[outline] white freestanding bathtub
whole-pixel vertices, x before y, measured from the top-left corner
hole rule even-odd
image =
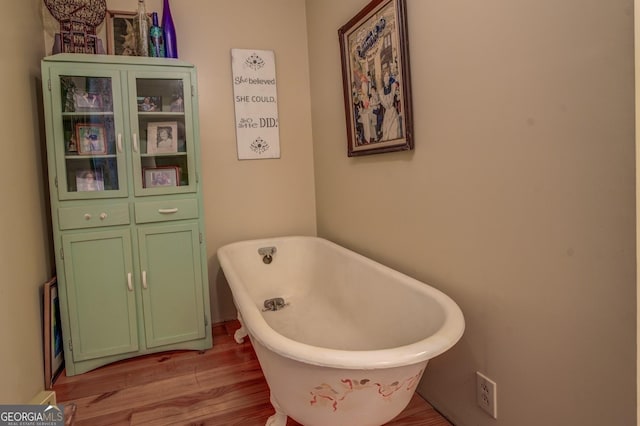
[[[458,306],[447,296],[434,288],[326,240],[313,237],[284,237],[232,243],[218,249],[218,258],[231,289],[242,327],[235,336],[239,344],[248,333],[271,391],[271,401],[276,411],[266,425],[286,426],[287,415],[305,426],[335,426],[382,425],[397,416],[408,404],[429,360],[452,347],[463,336],[464,318]]]

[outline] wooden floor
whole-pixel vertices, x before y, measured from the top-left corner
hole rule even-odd
[[[225,425],[262,426],[274,411],[269,401],[269,390],[261,371],[254,351],[248,340],[240,345],[234,342],[233,333],[240,325],[235,321],[214,325],[213,329],[214,347],[203,353],[195,351],[178,351],[144,356],[112,364],[84,374],[68,377],[63,373],[56,381],[53,388],[56,392],[58,403],[75,406],[74,424],[95,426],[108,425]],[[415,394],[408,407],[388,425],[401,426],[450,426],[452,425],[419,396]],[[297,422],[289,419],[287,426],[300,426]]]

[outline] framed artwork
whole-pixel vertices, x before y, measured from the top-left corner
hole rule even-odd
[[[166,187],[172,187],[179,186],[179,179],[180,169],[176,166],[162,166],[164,167],[144,168],[143,171],[143,187],[147,188]]]
[[[158,96],[145,96],[141,97],[137,97],[137,107],[139,112],[155,112],[162,111],[162,97]]]
[[[147,153],[151,154],[162,153],[176,153],[178,150],[178,140],[177,124],[176,120],[171,122],[152,122],[147,124]]]
[[[103,110],[103,103],[101,94],[82,91],[83,90],[75,90],[73,93],[74,111],[79,112],[98,112]]]
[[[107,54],[130,56],[138,56],[137,39],[138,28],[136,12],[107,10],[106,24],[107,42]],[[148,19],[151,19],[149,14]]]
[[[43,287],[44,323],[44,348],[45,370],[45,389],[51,389],[53,383],[63,368],[64,364],[63,344],[58,293],[57,278],[55,277],[45,283]]]
[[[76,171],[76,188],[78,192],[89,191],[104,191],[104,182],[102,168],[97,167],[93,169],[81,170]]]
[[[84,155],[107,154],[107,146],[106,141],[105,128],[103,124],[93,123],[77,123],[75,126],[76,146],[78,154]]]
[[[341,52],[344,99],[348,142],[348,156],[355,156],[413,149],[412,109],[407,26],[406,21],[406,0],[373,0],[346,24],[338,30]]]

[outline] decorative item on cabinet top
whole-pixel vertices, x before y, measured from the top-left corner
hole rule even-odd
[[[96,35],[96,27],[100,25],[104,19],[106,11],[106,0],[44,0],[44,3],[51,14],[60,24],[60,32],[54,35],[54,44],[52,50],[54,54],[63,52],[68,53],[87,53],[91,54],[104,53],[102,42]]]
[[[170,7],[169,0],[163,0],[163,9],[162,22],[161,26],[164,32],[165,52],[165,56],[168,58],[178,58],[177,40],[175,27],[172,16]]]

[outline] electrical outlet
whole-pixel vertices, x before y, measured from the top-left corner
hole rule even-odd
[[[496,383],[481,373],[476,371],[477,376],[476,379],[476,392],[477,404],[485,411],[494,418],[497,419],[497,387]]]

